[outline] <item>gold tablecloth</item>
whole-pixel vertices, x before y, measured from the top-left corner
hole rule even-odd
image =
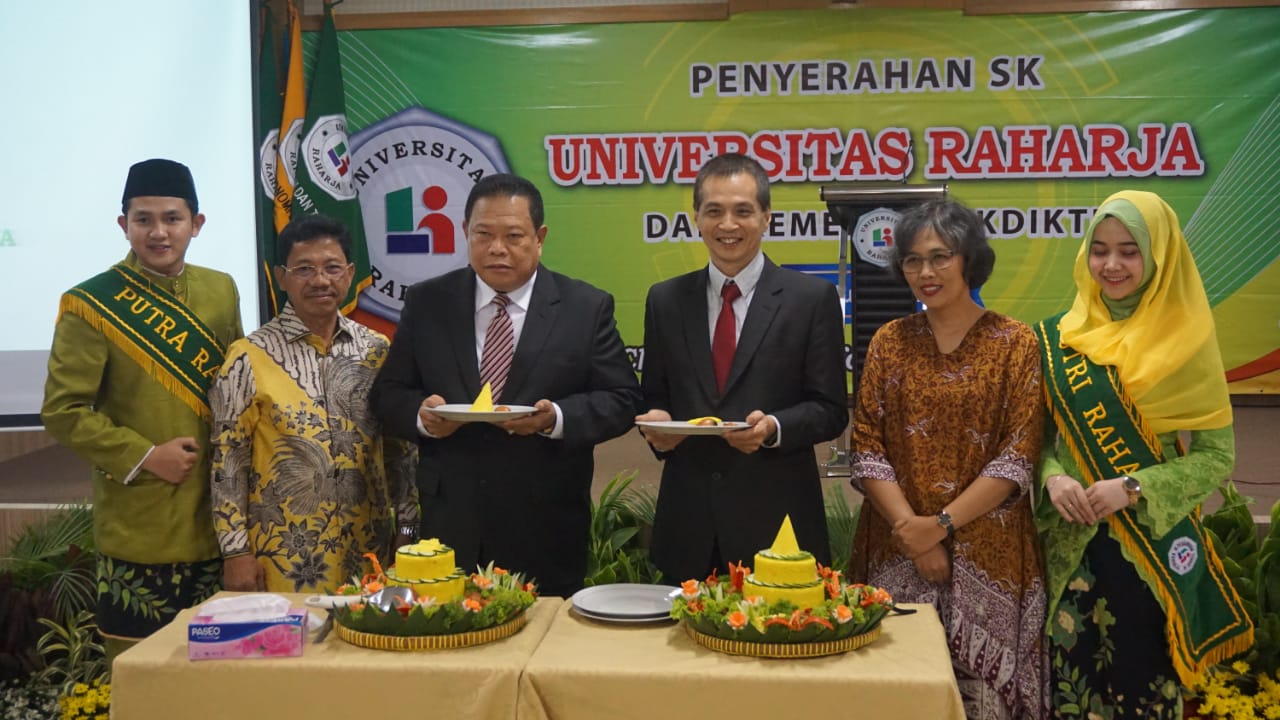
[[[582,618],[566,603],[557,610],[554,622],[521,675],[517,717],[521,720],[610,720],[705,717],[728,718],[916,718],[964,720],[963,710],[938,616],[930,605],[907,605],[918,609],[917,614],[885,618],[881,637],[869,646],[843,655],[801,660],[772,660],[726,655],[701,647],[674,622],[656,626],[604,624]]]
[[[182,611],[173,622],[118,657],[113,666],[112,717],[124,720],[195,720],[239,717],[264,718],[401,718],[434,717],[490,719],[515,717],[519,676],[564,601],[559,598],[540,598],[529,611],[529,623],[512,637],[481,646],[435,652],[394,652],[364,649],[348,644],[331,632],[322,644],[313,644],[311,631],[301,657],[188,661],[187,656],[187,627],[196,610]],[[305,595],[285,595],[300,607]]]

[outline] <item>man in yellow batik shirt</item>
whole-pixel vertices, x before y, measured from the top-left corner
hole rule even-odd
[[[278,316],[231,347],[209,397],[214,416],[212,496],[214,523],[224,561],[223,580],[226,589],[289,592],[329,592],[362,570],[362,554],[375,551],[384,560],[417,531],[419,508],[413,476],[417,456],[411,444],[384,437],[367,404],[368,390],[388,351],[388,338],[344,317],[339,310],[353,279],[349,234],[339,221],[320,215],[306,215],[291,222],[279,235],[277,252],[283,263],[273,268],[277,284],[287,292],[288,302]]]

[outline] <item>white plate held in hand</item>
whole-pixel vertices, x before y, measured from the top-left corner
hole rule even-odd
[[[674,435],[720,435],[731,432],[747,429],[751,427],[747,423],[739,421],[725,421],[720,425],[699,425],[691,424],[685,421],[638,421],[634,423],[639,427]]]
[[[521,418],[535,413],[537,409],[531,406],[515,405],[499,405],[507,410],[479,411],[473,411],[470,404],[456,403],[458,404],[445,404],[432,408],[423,408],[428,412],[436,413],[447,420],[459,422],[498,422]]]

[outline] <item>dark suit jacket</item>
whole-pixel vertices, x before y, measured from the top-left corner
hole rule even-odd
[[[448,403],[470,403],[480,392],[474,320],[475,273],[467,267],[415,285],[409,290],[396,335],[371,392],[371,407],[390,433],[418,442],[420,458],[417,479],[422,503],[422,537],[436,537],[456,550],[459,566],[468,571],[492,560],[502,567],[535,577],[544,594],[567,594],[581,587],[586,567],[595,445],[630,430],[639,399],[638,383],[615,326],[613,297],[598,289],[540,266],[507,382],[498,403],[531,405],[543,397],[557,403],[563,412],[564,439],[514,435],[487,423],[469,423],[445,439],[424,438],[417,430],[417,409],[427,396],[439,393]]]
[[[747,313],[723,396],[717,391],[711,360],[706,291],[709,276],[706,268],[656,284],[650,289],[646,307],[642,387],[648,409],[665,409],[677,420],[712,415],[727,420],[742,420],[755,408],[777,417],[782,429],[781,445],[745,455],[715,436],[689,436],[665,457],[653,537],[653,559],[671,584],[707,575],[715,546],[723,562],[753,562],[754,552],[769,547],[785,515],[790,514],[800,546],[827,564],[829,553],[821,486],[812,446],[844,432],[848,416],[842,313],[833,284],[776,266],[767,259]]]

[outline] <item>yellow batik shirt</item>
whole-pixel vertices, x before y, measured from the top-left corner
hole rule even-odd
[[[329,592],[355,575],[367,572],[361,554],[371,551],[388,560],[397,525],[418,525],[419,510],[414,475],[417,451],[409,444],[383,435],[367,404],[370,386],[390,346],[386,337],[340,315],[330,348],[310,332],[288,304],[276,318],[232,346],[210,393],[213,422],[212,507],[219,545],[224,558],[253,552],[266,572],[266,589],[278,592]]]

